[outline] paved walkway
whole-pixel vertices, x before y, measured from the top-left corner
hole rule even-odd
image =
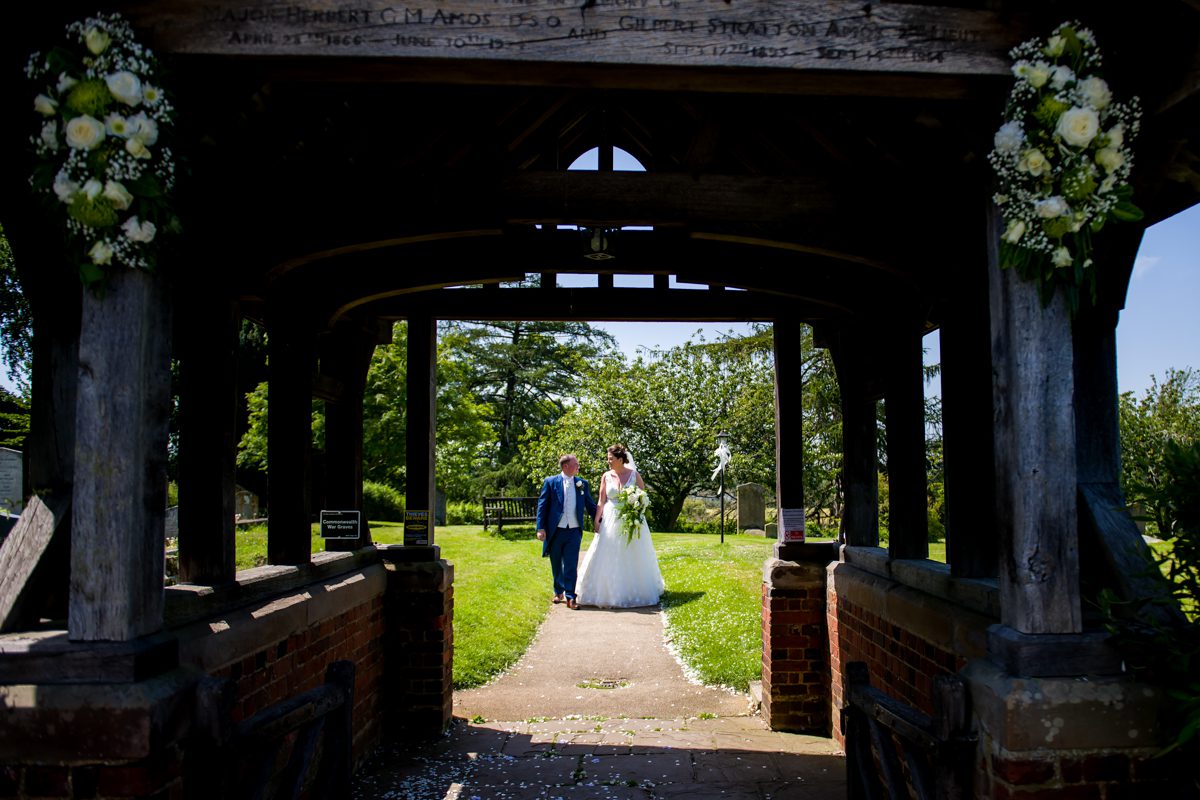
[[[416,748],[396,744],[375,755],[358,773],[354,793],[356,800],[561,800],[600,798],[651,800],[674,798],[698,800],[842,800],[845,796],[844,760],[831,739],[768,731],[748,695],[692,684],[663,642],[662,615],[656,608],[615,610],[554,607],[521,662],[490,685],[454,695],[454,725],[440,740]]]

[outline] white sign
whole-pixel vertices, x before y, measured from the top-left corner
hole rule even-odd
[[[778,530],[778,541],[785,543],[805,542],[805,518],[804,509],[781,509],[779,510],[780,522]]]

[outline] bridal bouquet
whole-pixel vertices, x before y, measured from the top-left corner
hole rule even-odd
[[[1059,285],[1063,286],[1072,312],[1077,308],[1080,291],[1088,288],[1094,302],[1095,284],[1091,237],[1108,221],[1137,221],[1143,214],[1131,201],[1132,189],[1128,182],[1133,159],[1130,144],[1139,127],[1140,112],[1137,97],[1124,104],[1116,101],[1100,73],[1101,56],[1093,33],[1076,22],[1062,24],[1045,40],[1033,39],[1013,49],[1015,83],[1009,97],[1004,122],[995,135],[989,159],[999,181],[995,197],[1006,226],[1000,246],[1001,266],[1016,268],[1024,279],[1038,281],[1044,305]]]
[[[628,543],[640,536],[641,528],[645,524],[646,512],[650,504],[649,498],[646,492],[634,483],[621,489],[618,494],[616,502],[616,511],[621,531],[624,535]]]
[[[117,264],[136,269],[153,270],[157,235],[178,225],[168,200],[175,181],[175,160],[170,150],[161,143],[173,121],[175,111],[158,86],[157,63],[152,52],[137,42],[129,23],[118,14],[101,14],[67,26],[68,45],[32,55],[25,72],[36,85],[33,107],[40,124],[32,141],[38,160],[31,182],[65,217],[67,235],[84,282],[89,285],[103,278],[102,268]]]

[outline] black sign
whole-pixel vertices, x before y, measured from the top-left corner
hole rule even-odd
[[[320,531],[323,539],[346,539],[353,540],[361,537],[360,512],[356,510],[342,511],[321,510],[320,515]]]
[[[431,532],[432,516],[429,510],[406,510],[404,521],[404,546],[427,546],[431,544]]]

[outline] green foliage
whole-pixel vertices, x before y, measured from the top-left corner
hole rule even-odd
[[[483,511],[481,502],[463,501],[449,501],[446,508],[446,525],[482,525],[483,519]]]
[[[0,386],[0,447],[7,447],[23,451],[26,438],[29,434],[30,424],[30,402],[25,398],[14,394]]]
[[[1149,600],[1142,598],[1120,602],[1111,590],[1101,592],[1099,604],[1130,668],[1140,677],[1163,687],[1170,702],[1165,705],[1173,741],[1163,752],[1186,748],[1193,754],[1200,754],[1200,655],[1200,440],[1185,444],[1167,439],[1162,448],[1157,483],[1141,487],[1142,497],[1156,512],[1165,546],[1152,552],[1146,573],[1164,582],[1163,599]],[[1162,617],[1142,613],[1149,604],[1177,604],[1188,620],[1180,625],[1164,622]]]
[[[715,462],[716,434],[724,428],[730,432],[733,455],[726,474],[726,487],[751,480],[773,485],[774,445],[773,378],[769,340],[763,334],[751,341],[731,341],[713,345],[689,343],[659,354],[653,361],[640,356],[631,363],[620,357],[594,363],[591,377],[583,386],[579,404],[528,441],[521,455],[531,482],[556,471],[559,454],[572,451],[580,457],[581,472],[593,482],[604,470],[605,447],[616,442],[628,445],[646,482],[651,500],[649,515],[653,530],[673,529],[686,498],[697,488],[716,489],[716,482],[711,475]]]
[[[374,520],[402,522],[404,518],[405,502],[403,495],[392,486],[372,481],[363,481],[363,496],[364,514],[368,520]]]
[[[1172,440],[1184,444],[1200,441],[1200,373],[1193,369],[1169,369],[1161,385],[1155,376],[1151,376],[1151,385],[1139,399],[1131,392],[1123,393],[1119,399],[1119,419],[1122,454],[1122,486],[1128,502],[1134,506],[1143,505],[1153,525],[1152,531],[1163,532],[1170,529],[1170,509],[1163,504],[1166,486],[1164,457],[1166,442]]]
[[[32,312],[20,284],[12,250],[2,226],[0,226],[0,347],[3,351],[3,361],[6,366],[8,376],[18,388],[21,395],[27,399],[29,395],[32,361],[32,339],[33,335]],[[12,421],[4,420],[3,425],[8,430]]]

